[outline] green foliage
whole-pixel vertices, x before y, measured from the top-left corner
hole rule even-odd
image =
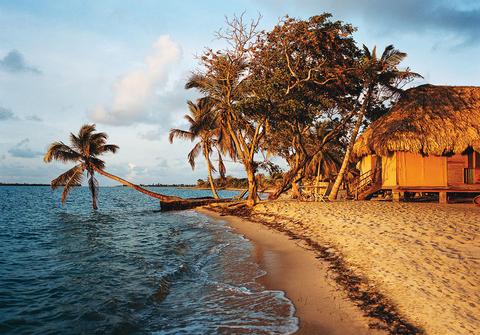
[[[254,177],[259,168],[266,169],[272,179],[283,177],[275,196],[286,190],[292,181],[321,174],[326,180],[345,172],[341,158],[349,155],[351,142],[356,138],[359,128],[387,112],[404,85],[414,78],[420,76],[408,70],[400,70],[398,66],[407,55],[389,45],[378,59],[376,49],[358,48],[353,37],[356,29],[349,24],[333,19],[331,14],[324,13],[305,20],[296,19],[286,16],[270,31],[257,32],[258,21],[254,21],[249,25],[244,24],[242,16],[227,21],[226,29],[217,35],[229,44],[227,48],[220,50],[207,49],[200,59],[200,67],[189,79],[185,87],[197,89],[212,106],[211,111],[200,118],[216,124],[219,128],[218,141],[228,143],[222,152],[243,163],[248,177],[250,191],[265,177]],[[254,158],[257,153],[280,156],[288,162],[290,170],[283,174],[267,161],[258,164]]]

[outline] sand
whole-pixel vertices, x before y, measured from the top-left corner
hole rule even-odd
[[[304,243],[300,240],[292,240],[286,235],[261,224],[230,216],[220,216],[209,211],[201,210],[199,211],[220,220],[224,220],[238,232],[243,235],[253,243],[252,255],[255,260],[268,274],[258,279],[267,289],[282,290],[295,306],[300,328],[296,334],[347,335],[388,334],[384,331],[370,329],[368,324],[375,320],[365,316],[347,297],[345,293],[329,275],[328,265],[316,258],[316,254]]]
[[[370,290],[383,294],[403,319],[423,329],[426,334],[436,335],[459,334],[480,334],[480,208],[472,205],[454,205],[378,202],[338,202],[324,203],[285,201],[263,202],[256,206],[251,216],[252,220],[264,222],[318,244],[339,255],[351,271],[367,282]],[[291,279],[297,285],[303,274]]]

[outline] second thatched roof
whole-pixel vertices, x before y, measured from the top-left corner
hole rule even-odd
[[[402,96],[389,113],[372,123],[359,138],[353,149],[354,156],[359,157],[375,153],[383,156],[395,151],[403,151],[417,153],[424,155],[446,155],[463,152],[470,147],[480,152],[480,87],[422,85],[405,91]]]

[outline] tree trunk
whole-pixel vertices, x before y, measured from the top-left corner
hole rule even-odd
[[[99,209],[98,208],[96,201],[96,199],[92,197],[92,208],[95,210]]]
[[[94,167],[94,170],[100,174],[111,179],[116,181],[126,186],[134,189],[151,197],[162,200],[181,200],[181,198],[174,196],[169,196],[153,192],[134,184],[127,181],[121,178],[111,174],[103,170]]]
[[[336,200],[337,198],[340,187],[347,169],[353,147],[356,141],[358,133],[362,124],[366,109],[370,99],[370,90],[369,90],[362,105],[359,113],[348,145],[345,154],[341,167],[336,178],[330,194],[329,196],[329,200]]]
[[[211,162],[209,158],[210,155],[209,154],[208,150],[204,149],[204,154],[207,166],[208,176],[209,181],[212,193],[214,198],[216,199],[220,199],[220,198],[216,190],[214,182],[212,175],[212,169]]]
[[[246,169],[248,182],[248,189],[247,206],[252,207],[257,203],[258,196],[257,193],[257,182],[256,182],[254,170],[253,166],[249,165]]]
[[[284,174],[281,184],[276,188],[274,192],[269,195],[269,200],[276,200],[283,192],[287,191],[290,187],[295,188],[294,183],[299,180],[296,178],[303,173],[303,169],[311,158],[306,156],[301,158],[297,156],[295,164],[291,169]]]
[[[294,180],[292,182],[292,198],[295,199],[300,199],[301,197],[300,186],[299,184],[303,177],[303,169],[299,169],[296,175]]]

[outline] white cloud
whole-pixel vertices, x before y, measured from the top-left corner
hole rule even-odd
[[[116,82],[113,87],[114,95],[114,99],[111,107],[99,106],[95,107],[91,112],[91,116],[95,122],[116,125],[126,125],[141,121],[145,121],[148,117],[149,109],[153,103],[156,95],[168,90],[169,78],[174,66],[179,63],[181,56],[181,47],[176,43],[167,35],[162,35],[153,45],[153,51],[145,60],[144,69],[134,71],[125,75]]]

